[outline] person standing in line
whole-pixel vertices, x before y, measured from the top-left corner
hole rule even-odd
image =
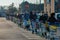
[[[56,20],[57,21],[55,17],[55,13],[51,13],[51,15],[48,19],[47,21],[50,22],[50,25],[55,25]]]
[[[28,21],[29,19],[29,12],[27,10],[24,15],[24,16],[25,28],[28,29],[29,29]]]
[[[33,35],[35,31],[36,32],[35,28],[36,30],[36,16],[37,18],[35,11],[31,11],[33,12],[30,12],[30,18],[32,29],[32,33]]]

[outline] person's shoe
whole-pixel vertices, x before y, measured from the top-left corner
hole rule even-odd
[[[34,34],[34,32],[31,33]]]

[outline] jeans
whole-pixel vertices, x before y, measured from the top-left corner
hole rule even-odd
[[[35,21],[31,21],[32,31],[32,33],[37,32],[36,27],[36,22]]]
[[[25,28],[27,24],[27,20],[24,20],[23,24],[24,26]]]

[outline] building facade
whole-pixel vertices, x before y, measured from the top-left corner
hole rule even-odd
[[[23,1],[20,5],[21,9],[21,12],[25,12],[26,11],[30,12],[34,10],[34,11],[38,11],[39,12],[44,11],[44,4],[33,4],[26,1],[24,3]]]
[[[44,13],[55,13],[53,12],[57,13],[60,12],[60,0],[44,0]]]
[[[55,7],[54,3],[55,5],[55,0],[44,0],[44,13],[48,13],[49,17],[50,15],[50,13],[54,13],[55,11]]]

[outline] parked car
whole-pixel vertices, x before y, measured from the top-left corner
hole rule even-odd
[[[60,23],[60,13],[55,13],[55,17]]]

